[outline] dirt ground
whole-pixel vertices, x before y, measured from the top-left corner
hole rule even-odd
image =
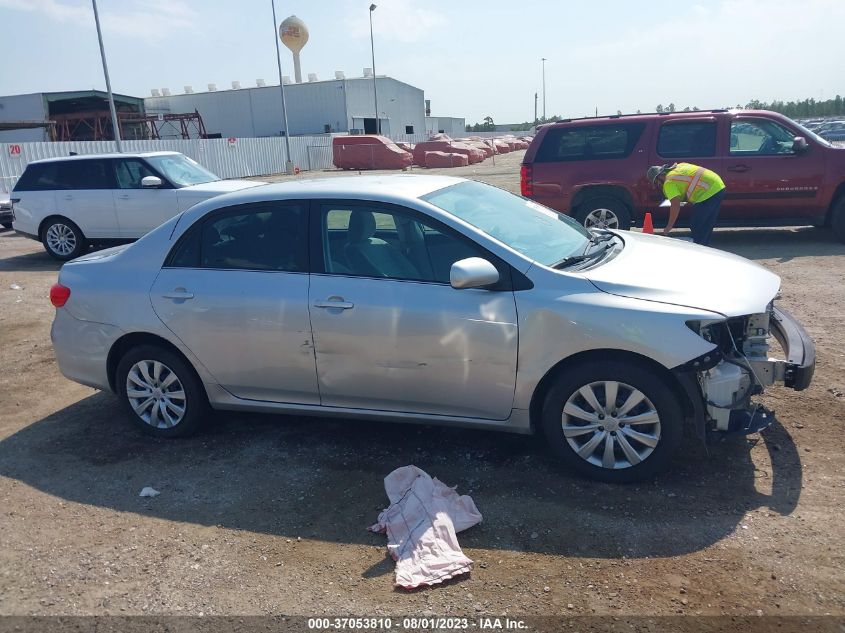
[[[57,369],[48,335],[53,312],[47,296],[59,268],[37,243],[2,231],[0,238],[0,614],[216,614],[617,615],[724,614],[737,615],[845,615],[845,528],[843,461],[845,447],[845,247],[824,230],[801,229],[717,231],[713,245],[755,260],[783,277],[781,304],[794,312],[815,339],[819,359],[813,386],[802,393],[773,388],[763,400],[776,410],[779,422],[760,436],[731,438],[708,450],[688,445],[671,473],[645,485],[615,486],[584,481],[554,463],[535,438],[484,432],[312,418],[221,414],[196,438],[163,442],[138,435],[125,421],[115,397],[64,380]],[[365,531],[387,503],[381,480],[391,469],[413,463],[474,498],[485,520],[458,538],[476,566],[471,575],[439,587],[409,592],[395,589],[384,537]],[[519,154],[452,171],[517,189]],[[144,485],[162,492],[155,498],[138,497]]]

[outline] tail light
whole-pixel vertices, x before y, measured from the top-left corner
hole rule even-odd
[[[50,301],[56,308],[63,307],[69,299],[71,292],[70,288],[57,283],[50,288]]]
[[[533,186],[533,167],[530,165],[522,164],[521,167],[520,174],[521,194],[526,197],[530,197],[534,195]]]

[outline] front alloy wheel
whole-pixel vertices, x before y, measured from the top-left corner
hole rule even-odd
[[[629,468],[642,462],[650,456],[660,441],[660,418],[654,405],[637,389],[623,382],[611,381],[601,381],[584,385],[570,397],[564,406],[562,418],[562,430],[568,444],[579,457],[591,464],[607,469]]]
[[[629,361],[621,357],[613,360],[586,360],[564,371],[546,392],[541,421],[542,429],[551,450],[572,469],[592,479],[620,483],[636,481],[651,477],[667,468],[682,439],[684,418],[683,410],[669,379],[658,368],[633,358]]]

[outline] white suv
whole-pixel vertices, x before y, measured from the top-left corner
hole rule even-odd
[[[191,159],[177,152],[146,152],[73,156],[41,160],[30,163],[14,187],[11,197],[13,208],[13,227],[17,232],[41,241],[49,254],[59,260],[70,260],[82,254],[91,242],[127,241],[139,238],[162,223],[200,201],[225,193],[264,184],[256,181],[236,180],[222,180]]]

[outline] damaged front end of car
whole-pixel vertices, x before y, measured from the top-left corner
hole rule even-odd
[[[715,346],[708,352],[674,369],[689,393],[697,392],[704,405],[694,407],[699,434],[705,437],[719,436],[729,433],[754,433],[766,428],[774,421],[773,413],[751,399],[773,384],[781,384],[795,390],[807,389],[812,379],[815,366],[815,348],[812,340],[798,321],[788,312],[771,302],[765,312],[714,321],[691,321],[686,324],[700,336]],[[773,336],[787,357],[783,359],[770,357],[770,345]]]

